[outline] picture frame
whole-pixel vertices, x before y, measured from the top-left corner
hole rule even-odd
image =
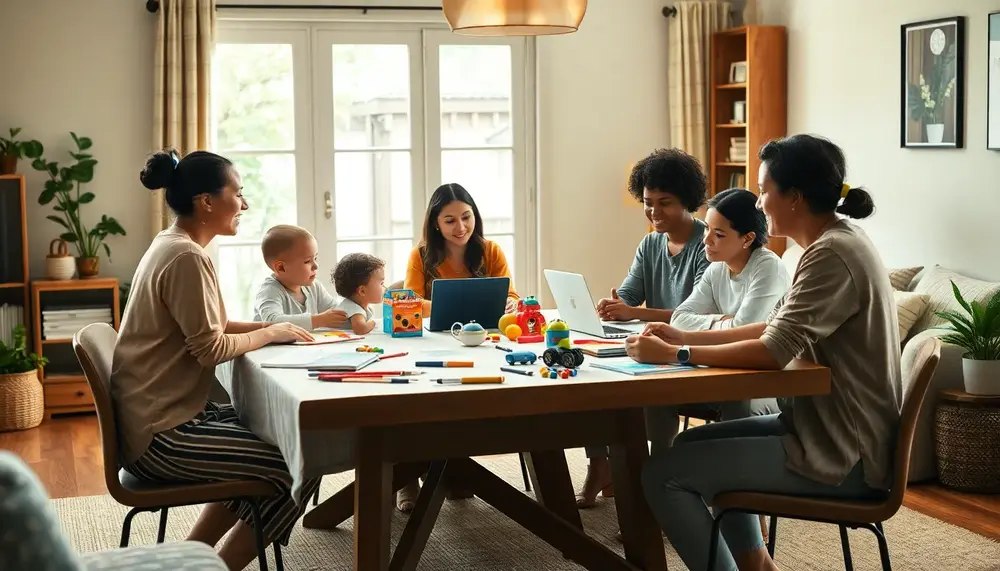
[[[901,99],[900,146],[904,148],[964,148],[965,63],[966,37],[964,15],[901,25]]]
[[[733,124],[742,124],[746,122],[746,101],[741,100],[733,102],[733,117],[730,122]]]
[[[1000,10],[989,14],[987,19],[988,25],[987,42],[987,149],[1000,151]]]
[[[747,79],[747,61],[739,61],[738,62],[734,62],[730,65],[729,84],[737,84],[746,83]]]

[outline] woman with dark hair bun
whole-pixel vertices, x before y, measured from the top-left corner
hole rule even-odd
[[[152,154],[139,177],[146,189],[165,189],[165,200],[177,217],[173,225],[157,234],[137,266],[113,357],[110,391],[116,410],[124,470],[138,480],[159,483],[260,479],[274,484],[277,493],[260,501],[263,541],[287,545],[292,528],[307,505],[292,495],[293,481],[280,450],[257,437],[241,423],[232,405],[215,403],[209,399],[217,365],[269,344],[313,339],[307,331],[289,323],[236,322],[228,319],[213,264],[204,248],[218,235],[236,235],[241,214],[249,208],[242,194],[241,178],[230,160],[213,153],[198,150],[180,158],[171,151]],[[213,546],[227,536],[218,553],[230,570],[241,570],[258,555],[251,506],[242,499],[207,505],[187,538]],[[318,478],[303,482],[298,498],[309,498],[320,484]]]
[[[789,291],[764,321],[723,330],[685,331],[664,323],[649,324],[643,334],[628,338],[626,348],[633,360],[652,363],[681,362],[708,366],[778,370],[799,358],[831,369],[830,394],[779,400],[781,413],[710,424],[682,432],[667,451],[653,451],[643,474],[644,489],[653,513],[689,569],[706,569],[713,523],[709,507],[716,494],[731,491],[763,492],[857,500],[883,497],[891,482],[895,439],[900,417],[901,395],[900,343],[896,310],[889,276],[872,242],[862,230],[837,214],[863,219],[875,211],[869,192],[844,183],[846,165],[842,151],[830,141],[809,135],[797,135],[767,143],[760,151],[759,205],[767,219],[769,235],[789,237],[804,248]],[[776,569],[764,546],[757,515],[729,513],[721,523],[722,536],[715,554],[716,570]]]

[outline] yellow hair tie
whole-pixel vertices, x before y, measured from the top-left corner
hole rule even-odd
[[[852,187],[848,184],[844,183],[842,186],[842,190],[840,196],[840,197],[845,199],[851,188]]]

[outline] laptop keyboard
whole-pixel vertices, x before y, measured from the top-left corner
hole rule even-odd
[[[602,325],[605,335],[610,335],[629,334],[634,333],[630,330],[614,326]]]

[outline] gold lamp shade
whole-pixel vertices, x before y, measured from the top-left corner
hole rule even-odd
[[[587,6],[587,0],[443,0],[442,5],[444,14],[453,32],[459,34],[475,36],[530,36],[564,34],[577,31],[584,17]]]

